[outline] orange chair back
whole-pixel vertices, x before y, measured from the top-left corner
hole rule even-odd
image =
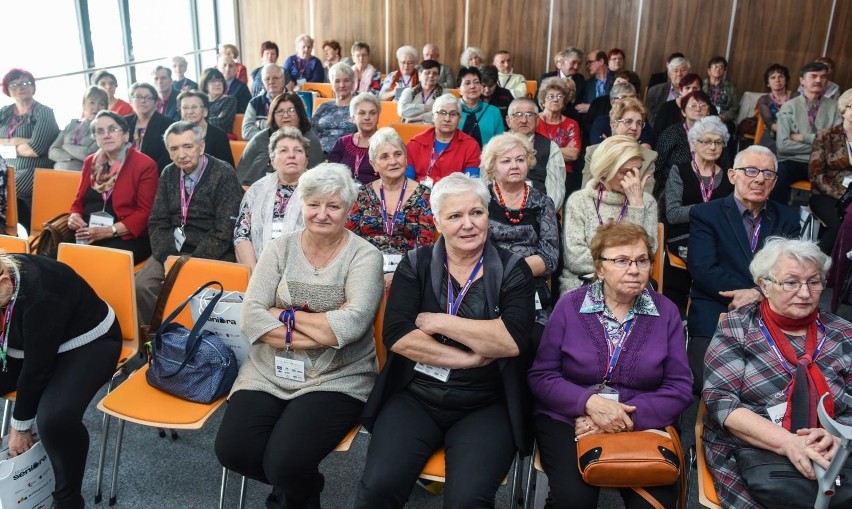
[[[322,104],[326,102],[334,101],[334,99],[332,98],[324,98],[318,97],[314,99],[313,107],[314,105],[314,113],[318,107]]]
[[[7,198],[6,221],[5,231],[7,235],[17,236],[17,222],[18,224],[17,210],[16,189],[15,185],[14,168],[10,166],[7,169]]]
[[[164,318],[174,310],[201,286],[210,281],[219,281],[226,291],[236,291],[245,292],[249,281],[250,271],[249,266],[236,263],[198,258],[190,258],[181,269],[174,286],[166,302],[164,313]],[[193,323],[188,305],[178,316],[176,321],[187,327],[191,327]],[[170,255],[165,265],[167,271],[178,258]]]
[[[757,117],[757,125],[755,133],[754,142],[756,144],[760,143],[761,140],[766,127],[765,123],[762,116],[758,111],[756,115]]]
[[[317,92],[318,96],[322,98],[334,98],[334,95],[331,83],[305,83],[301,88],[302,91],[310,92],[311,91]]]
[[[12,253],[25,254],[29,253],[29,243],[27,239],[6,235],[0,235],[0,250],[6,253]]]
[[[448,90],[444,91],[452,94],[458,98],[462,97],[461,96],[461,94],[459,90],[455,88],[451,89],[446,89]]]
[[[394,123],[401,123],[402,120],[398,113],[398,104],[393,101],[381,101],[381,110],[378,122],[378,128],[387,127],[391,126]]]
[[[533,80],[526,80],[527,97],[532,100],[538,102],[536,101],[537,87],[537,82]]]
[[[390,127],[394,128],[406,145],[414,136],[415,136],[433,127],[432,125],[426,124],[402,123],[393,123]]]
[[[245,150],[248,143],[247,141],[240,141],[230,140],[230,146],[235,165],[238,165],[241,158]]]
[[[664,256],[665,252],[664,227],[663,223],[658,223],[657,230],[657,240],[656,251],[654,255],[654,261],[652,277],[657,283],[657,292],[662,293],[663,289]]]
[[[232,131],[236,137],[237,141],[248,141],[243,138],[241,133],[244,117],[244,113],[239,113],[235,115],[234,120],[232,126]]]
[[[43,230],[42,224],[60,214],[69,212],[76,195],[81,175],[80,171],[45,169],[37,168],[34,173],[33,194],[30,236],[35,235]]]

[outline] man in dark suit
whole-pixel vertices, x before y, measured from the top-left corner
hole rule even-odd
[[[246,85],[240,80],[236,78],[236,61],[228,55],[222,53],[218,60],[217,67],[223,75],[225,79],[225,95],[236,97],[237,103],[237,113],[245,113],[247,107],[252,98],[251,93]]]
[[[557,77],[570,79],[574,82],[576,91],[574,100],[570,104],[566,102],[566,110],[574,111],[574,116],[563,110],[563,114],[572,118],[576,115],[573,104],[578,102],[582,102],[582,98],[585,97],[585,79],[579,70],[583,62],[584,54],[581,49],[570,47],[562,51],[557,52],[554,58],[556,64],[557,70],[545,73],[540,76],[538,83],[537,90],[540,89],[542,82],[546,79],[552,77]]]
[[[690,339],[688,350],[689,362],[693,371],[694,389],[700,391],[703,383],[704,354],[714,333],[721,313],[762,299],[762,294],[749,273],[749,265],[755,252],[762,247],[767,238],[773,236],[798,237],[800,230],[799,216],[794,209],[769,200],[769,195],[777,180],[777,158],[768,148],[753,145],[737,154],[733,168],[728,170],[728,177],[734,185],[734,193],[726,198],[698,205],[691,209],[687,265],[693,279],[688,324]]]
[[[645,98],[649,122],[653,125],[660,108],[663,104],[678,97],[680,80],[690,72],[691,68],[690,61],[684,57],[675,57],[668,61],[667,65],[668,81],[650,87]]]
[[[165,117],[172,121],[180,120],[180,116],[177,110],[176,103],[177,92],[174,91],[173,86],[172,74],[170,69],[163,66],[156,66],[151,73],[153,83],[158,91],[159,99],[156,105],[156,111]]]

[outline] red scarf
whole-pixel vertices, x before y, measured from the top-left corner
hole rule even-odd
[[[813,356],[818,342],[818,331],[816,322],[819,312],[817,308],[809,315],[801,319],[793,319],[777,314],[770,308],[768,300],[764,299],[760,305],[761,314],[765,325],[781,353],[790,365],[795,367],[795,372],[790,384],[787,400],[787,406],[782,424],[785,429],[792,432],[797,431],[791,428],[792,422],[793,401],[795,397],[807,396],[807,422],[796,427],[814,428],[819,426],[816,405],[822,395],[830,392],[825,376],[813,360]],[[801,357],[797,357],[794,349],[782,330],[800,330],[806,328],[805,352]],[[834,417],[833,397],[829,396],[825,401],[825,409],[829,416]]]

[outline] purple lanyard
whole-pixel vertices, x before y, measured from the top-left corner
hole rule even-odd
[[[297,56],[295,64],[297,70],[297,74],[296,78],[301,78],[304,76],[304,72],[307,68],[310,61],[306,59],[304,60]]]
[[[402,189],[400,195],[396,208],[391,221],[388,221],[388,215],[383,188],[383,183],[380,182],[379,188],[380,192],[380,198],[384,227],[390,243],[390,239],[393,234],[394,229],[403,201],[407,186],[408,179],[406,178],[403,183]]]
[[[460,291],[459,295],[455,298],[452,282],[452,277],[449,268],[449,263],[445,254],[445,266],[447,269],[447,313],[456,316],[464,297],[465,297],[473,283],[476,276],[483,264],[484,260],[484,256],[481,256],[467,281]]]
[[[423,104],[425,105],[430,98],[431,98],[435,91],[434,87],[429,94],[429,96],[425,95],[425,91],[421,91],[422,103]]]
[[[353,175],[356,179],[360,172],[360,168],[362,163],[364,159],[368,153],[368,149],[364,149],[354,144],[354,136],[353,139],[353,145],[358,153],[354,156],[355,160],[353,168]]]
[[[289,202],[290,196],[284,197],[283,193],[280,187],[276,191],[276,196],[280,199],[280,203],[278,209],[277,207],[277,212],[279,216],[283,215]]]
[[[74,130],[71,137],[71,141],[73,145],[79,145],[86,135],[86,131],[89,127],[86,122],[86,119],[81,119],[80,122]]]
[[[761,331],[769,346],[780,362],[782,366],[788,373],[793,374],[794,370],[787,362],[765,325],[762,319],[758,318],[758,324]],[[826,328],[818,318],[816,322],[819,330],[823,335],[814,352],[811,362],[815,362],[819,356],[827,338]],[[789,384],[784,392],[786,393],[789,389]]]
[[[29,119],[34,108],[34,103],[24,115],[18,115],[16,112],[13,116],[10,122],[7,137],[10,139],[14,137],[14,134],[20,126],[24,125]]]
[[[603,184],[599,185],[599,186],[597,199],[595,205],[596,212],[600,225],[603,225],[604,223],[599,210],[602,199],[603,193]],[[616,222],[621,222],[626,213],[629,203],[626,195],[623,204],[621,210]]]
[[[426,176],[430,178],[434,166],[437,160],[449,147],[449,143],[445,146],[443,150],[439,153],[435,150],[435,144],[434,146],[435,141],[434,140],[430,156],[430,160],[429,165],[427,169]]]
[[[620,353],[621,353],[632,328],[635,318],[632,318],[626,322],[625,322],[618,345],[614,345],[607,329],[603,316],[599,314],[599,318],[603,327],[607,344],[609,360],[608,366],[603,378],[603,383],[609,383],[611,380],[612,374],[620,357]]]
[[[695,158],[695,152],[691,151],[691,159],[692,165],[698,179],[700,186],[700,190],[703,202],[709,202],[715,187],[715,181],[716,177],[715,166],[714,166],[711,177],[709,189],[706,188]]]
[[[13,293],[4,313],[2,327],[0,327],[0,361],[2,361],[2,371],[7,372],[7,361],[8,341],[13,309],[17,299],[19,290],[19,272],[17,267],[12,265],[14,277],[10,277],[13,288]]]
[[[181,227],[185,226],[188,216],[188,211],[192,198],[200,183],[201,178],[206,167],[207,161],[206,155],[202,155],[201,160],[199,164],[197,177],[190,193],[187,194],[185,190],[185,174],[179,174],[179,183],[181,202]]]
[[[750,247],[752,254],[756,253],[758,241],[763,218],[761,213],[761,218],[754,227],[752,233],[750,243]]]

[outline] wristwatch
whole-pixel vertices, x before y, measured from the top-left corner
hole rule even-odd
[[[114,225],[110,228],[112,229],[112,233],[113,237],[119,237],[118,231],[117,230],[115,226]]]

